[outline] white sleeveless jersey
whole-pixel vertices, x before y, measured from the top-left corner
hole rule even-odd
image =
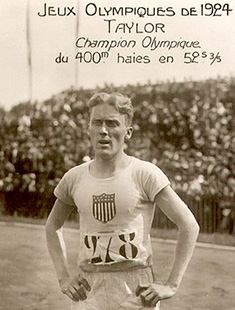
[[[132,157],[130,163],[124,170],[109,178],[101,179],[91,176],[89,170],[90,162],[74,167],[67,172],[56,187],[54,192],[56,197],[67,204],[76,206],[80,217],[80,244],[78,262],[79,266],[85,271],[114,271],[136,268],[140,268],[152,265],[152,252],[150,240],[150,232],[154,211],[154,198],[161,190],[169,184],[169,180],[159,168],[152,164]]]

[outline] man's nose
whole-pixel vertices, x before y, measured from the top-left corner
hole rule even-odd
[[[105,122],[103,122],[100,128],[100,133],[103,134],[107,134],[108,132]]]

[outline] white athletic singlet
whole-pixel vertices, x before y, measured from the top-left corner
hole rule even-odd
[[[89,171],[90,162],[74,167],[67,172],[56,187],[54,192],[56,197],[67,204],[76,206],[80,217],[80,246],[79,251],[78,264],[83,270],[88,272],[97,271],[120,271],[129,270],[133,268],[140,268],[147,267],[152,265],[152,252],[150,240],[150,230],[152,222],[154,210],[154,198],[161,190],[169,184],[169,180],[159,168],[152,164],[132,157],[128,166],[124,170],[109,178],[103,179],[92,177]]]

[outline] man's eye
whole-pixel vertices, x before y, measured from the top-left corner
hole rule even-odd
[[[114,127],[118,126],[117,122],[112,120],[107,120],[106,123],[107,126],[110,127]]]
[[[94,120],[93,119],[92,124],[96,126],[101,126],[102,125],[102,121],[100,120]]]

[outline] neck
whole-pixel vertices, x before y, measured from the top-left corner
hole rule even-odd
[[[105,178],[110,177],[121,171],[126,168],[129,163],[130,159],[130,157],[123,152],[114,158],[104,158],[96,157],[90,167],[90,173],[94,176],[100,178]]]

